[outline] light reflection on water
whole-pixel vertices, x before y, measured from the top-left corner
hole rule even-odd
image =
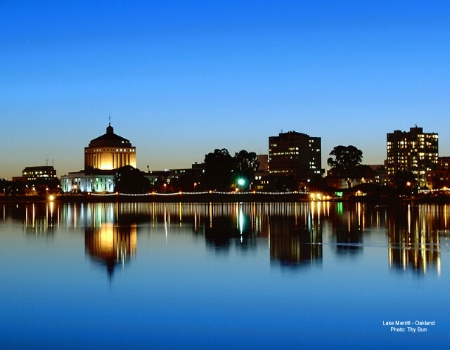
[[[389,268],[414,269],[424,273],[432,266],[441,272],[440,253],[442,236],[447,243],[449,232],[449,205],[405,205],[388,207],[372,206],[360,203],[353,204],[322,202],[298,203],[157,203],[91,203],[76,205],[61,205],[52,202],[2,205],[2,219],[3,223],[23,221],[24,232],[37,235],[49,235],[63,228],[74,230],[81,229],[85,230],[87,253],[105,261],[110,268],[114,261],[122,263],[136,252],[139,226],[156,227],[163,224],[165,234],[175,227],[184,228],[193,233],[204,235],[206,244],[216,249],[226,249],[230,244],[245,245],[257,244],[256,238],[266,239],[269,246],[271,260],[287,265],[299,265],[320,262],[323,257],[323,245],[332,246],[335,254],[358,254],[370,243],[364,242],[365,235],[376,232],[382,235],[372,244],[385,245],[388,250]]]
[[[46,346],[68,347],[74,339],[73,327],[83,334],[73,348],[90,346],[91,331],[96,330],[101,335],[95,347],[124,347],[129,340],[121,328],[108,319],[112,314],[98,305],[112,305],[127,327],[143,328],[136,320],[142,317],[153,327],[135,335],[136,346],[145,347],[151,343],[157,348],[211,348],[280,348],[289,348],[326,346],[367,347],[368,340],[373,348],[406,345],[414,349],[435,340],[448,341],[448,316],[450,309],[445,298],[450,287],[449,230],[449,205],[414,205],[378,206],[360,203],[311,202],[307,203],[93,203],[78,204],[36,203],[1,204],[0,231],[0,275],[2,283],[0,305],[6,316],[0,319],[0,348],[31,347],[36,339]],[[439,324],[420,337],[397,336],[381,325],[383,319],[397,320],[406,318],[435,320]],[[18,307],[24,300],[40,318],[40,335],[34,334],[27,310]],[[50,310],[52,317],[60,320],[60,339],[49,339]],[[74,325],[67,312],[74,313],[89,320],[90,329],[83,324]],[[102,322],[108,323],[117,333],[117,344],[111,344]],[[53,301],[38,300],[33,289],[50,290]],[[33,332],[28,341],[17,336],[22,332]],[[70,276],[80,279],[79,285],[66,279]],[[77,309],[64,305],[67,300],[77,305]],[[39,278],[27,267],[34,264]],[[127,300],[132,300],[136,309],[130,310]],[[77,300],[83,295],[83,303]]]

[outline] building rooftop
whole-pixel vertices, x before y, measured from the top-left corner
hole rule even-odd
[[[122,137],[114,133],[114,130],[110,123],[106,129],[106,133],[90,141],[89,146],[90,147],[131,147],[131,143],[129,140]]]

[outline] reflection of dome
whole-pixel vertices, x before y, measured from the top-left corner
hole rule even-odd
[[[107,223],[101,225],[100,228],[94,231],[86,230],[85,237],[85,242],[86,250],[92,258],[106,265],[109,274],[112,275],[116,264],[123,264],[131,257],[135,255],[137,243],[137,233],[136,226],[122,227],[117,227],[112,224]]]
[[[109,124],[104,135],[98,137],[90,141],[89,146],[85,148],[85,169],[92,169],[90,168],[105,170],[110,170],[129,165],[136,167],[136,148],[132,146],[130,141],[114,133],[113,127]]]

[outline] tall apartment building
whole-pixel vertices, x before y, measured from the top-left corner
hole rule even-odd
[[[400,171],[409,171],[413,173],[416,181],[420,187],[426,186],[426,172],[436,169],[438,162],[438,133],[424,133],[423,128],[415,126],[411,128],[409,132],[396,130],[392,133],[387,133],[387,158],[386,163],[387,177],[388,181],[392,183],[396,175]]]
[[[277,136],[273,136],[269,137],[269,173],[272,175],[281,175],[292,176],[297,180],[308,179],[316,175],[322,174],[321,163],[321,137],[314,137],[301,133],[291,131],[286,133],[281,133]]]

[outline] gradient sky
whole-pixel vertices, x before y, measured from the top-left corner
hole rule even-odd
[[[382,164],[386,154],[386,133],[396,130],[407,130],[416,124],[428,132],[439,132],[440,156],[450,155],[450,1],[325,1],[113,1],[38,1],[0,0],[0,177],[10,178],[21,174],[23,167],[48,164],[55,166],[58,175],[82,169],[84,148],[90,140],[105,133],[109,116],[116,133],[130,140],[137,149],[137,166],[140,170],[189,167],[217,148],[227,148],[232,155],[242,149],[267,154],[269,136],[293,130],[322,138],[322,166],[326,169],[326,159],[334,146],[351,144],[362,150],[364,164]]]

